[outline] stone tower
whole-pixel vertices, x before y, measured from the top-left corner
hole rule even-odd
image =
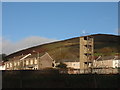
[[[91,67],[92,69],[93,56],[93,52],[94,46],[93,41],[94,43],[93,38],[92,36],[83,36],[81,37],[80,38],[80,73],[85,73],[87,71],[88,72]]]

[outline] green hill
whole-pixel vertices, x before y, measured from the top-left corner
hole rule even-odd
[[[8,59],[22,55],[26,55],[26,54],[30,53],[33,55],[31,56],[36,56],[36,58],[39,54],[39,56],[43,55],[46,52],[48,52],[53,59],[60,62],[61,61],[79,61],[79,37],[74,37],[76,38],[73,38],[65,40],[54,42],[53,43],[49,43],[33,47],[19,51],[11,54],[7,56]],[[94,55],[97,56],[102,55],[107,56],[117,54],[115,53],[120,53],[120,46],[119,44],[120,36],[115,35],[103,34],[93,34],[95,35],[90,35],[94,37]]]

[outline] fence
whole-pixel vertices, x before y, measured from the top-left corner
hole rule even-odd
[[[119,71],[120,71],[119,69],[109,68],[103,68],[101,69],[94,69],[93,68],[92,73],[103,74],[115,74],[120,73]]]
[[[120,75],[118,74],[58,74],[58,71],[50,70],[19,70],[21,71],[15,70],[5,70],[7,71],[2,71],[2,87],[3,89],[16,88],[27,88],[25,89],[34,88],[119,88],[120,86],[118,82],[119,82]],[[77,71],[76,69],[75,71]]]
[[[83,69],[85,70],[77,69],[61,69],[60,68],[59,73],[64,74],[62,73],[67,74],[89,74],[87,73],[95,74],[93,73],[100,74],[120,74],[120,69],[115,69],[117,68],[113,69],[115,68],[97,68],[95,69]]]

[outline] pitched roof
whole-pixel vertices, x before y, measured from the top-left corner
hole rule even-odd
[[[120,56],[105,56],[98,59],[99,60],[116,60],[120,59]]]

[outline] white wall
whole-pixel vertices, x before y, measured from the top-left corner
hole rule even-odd
[[[120,60],[113,60],[113,68],[117,68],[120,67]]]
[[[1,66],[0,65],[0,70],[5,70],[5,65]]]
[[[67,68],[81,69],[80,68],[80,62],[64,62],[67,66]]]
[[[120,60],[104,60],[100,61],[94,61],[93,63],[94,67],[109,67],[116,68],[120,67]]]

